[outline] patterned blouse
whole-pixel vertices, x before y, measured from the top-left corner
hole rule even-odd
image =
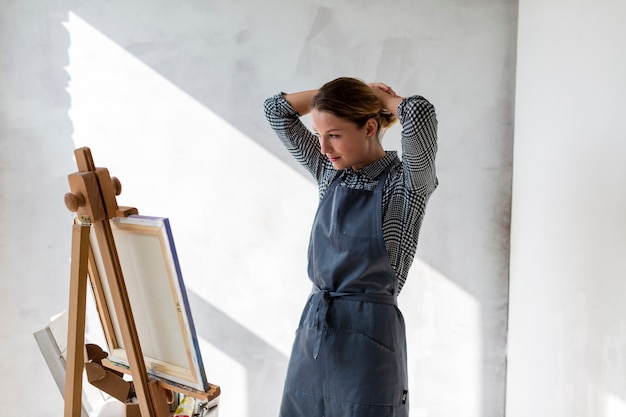
[[[419,234],[427,202],[430,196],[438,184],[435,167],[435,157],[437,149],[437,120],[434,106],[421,96],[412,96],[402,100],[398,108],[398,115],[402,128],[401,138],[402,150],[402,161],[398,161],[391,169],[383,189],[382,213],[383,217],[383,236],[391,264],[396,273],[400,291],[405,282],[416,252]],[[299,115],[281,94],[266,99],[264,105],[266,118],[291,155],[310,172],[317,181],[321,200],[337,173],[329,159],[321,153],[319,140],[302,122]],[[385,157],[357,171],[347,168],[342,171],[340,186],[361,189],[373,190],[377,183],[377,178],[389,164],[396,160],[397,151],[387,151]]]

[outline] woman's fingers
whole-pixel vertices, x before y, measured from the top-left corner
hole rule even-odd
[[[368,85],[372,88],[375,88],[381,90],[394,97],[399,97],[392,88],[387,85],[383,83],[371,83]]]

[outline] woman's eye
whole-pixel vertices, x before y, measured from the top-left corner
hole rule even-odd
[[[341,136],[338,134],[328,134],[324,136],[328,139],[340,138],[339,137]],[[322,134],[315,132],[314,135],[318,140],[321,140],[323,136]]]

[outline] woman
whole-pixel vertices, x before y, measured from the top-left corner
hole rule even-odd
[[[408,389],[406,339],[403,316],[397,307],[397,296],[405,281],[416,251],[418,237],[427,201],[437,185],[434,161],[437,147],[437,121],[434,107],[421,96],[402,98],[384,83],[367,84],[354,78],[338,78],[315,90],[272,96],[265,101],[265,113],[270,124],[289,151],[315,178],[319,187],[320,201],[310,236],[308,273],[313,286],[299,324],[290,359],[281,407],[280,417],[348,416],[361,417],[408,416]],[[395,151],[385,151],[380,141],[383,131],[399,119],[402,126],[402,162]],[[299,117],[310,113],[314,133],[305,127]]]

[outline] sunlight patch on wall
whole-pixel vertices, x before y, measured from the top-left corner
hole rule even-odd
[[[248,386],[248,381],[245,367],[238,363],[225,353],[217,349],[211,344],[201,341],[200,346],[203,353],[207,378],[210,382],[219,385],[221,390],[219,407],[225,415],[240,416],[246,416],[249,405],[249,396],[245,395],[246,391],[244,388]]]
[[[479,416],[483,414],[481,400],[484,384],[482,373],[483,343],[481,306],[477,299],[430,266],[417,258],[414,263],[406,284],[399,297],[399,303],[405,317],[409,340],[409,386],[411,390],[411,413],[418,417],[425,417],[431,415],[456,415]]]
[[[605,399],[604,397],[605,405],[605,412],[604,417],[621,417],[626,416],[626,401],[618,396],[610,392],[605,392]]]

